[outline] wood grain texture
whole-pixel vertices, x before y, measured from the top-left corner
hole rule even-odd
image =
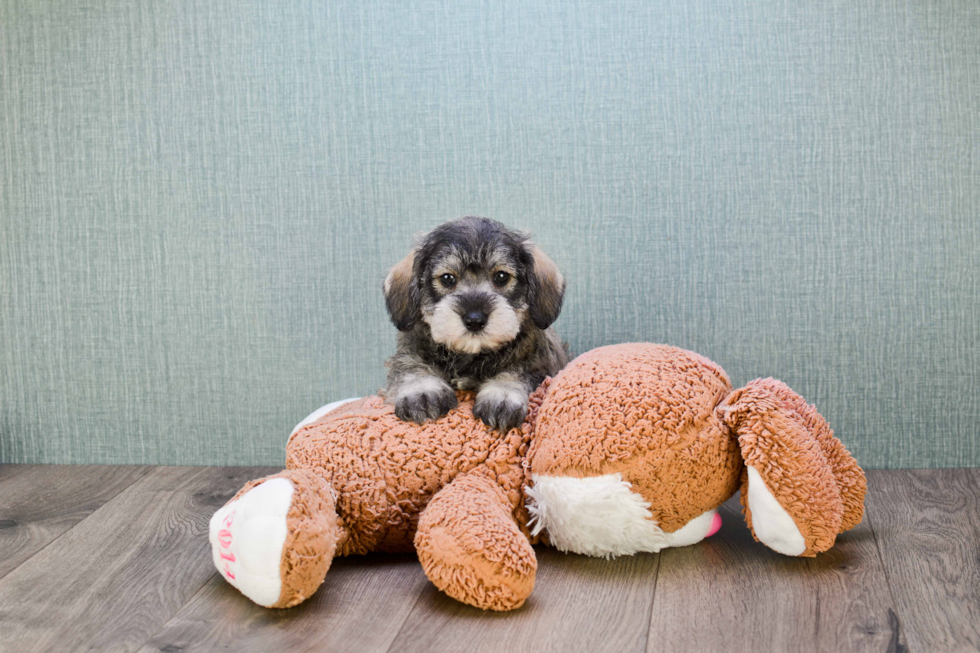
[[[84,466],[78,467],[39,465],[0,465],[0,579],[122,491],[147,474],[151,468],[126,466]]]
[[[322,651],[360,653],[382,652],[387,650],[428,582],[415,556],[379,555],[336,559],[324,583],[310,600],[294,608],[286,610],[271,610],[258,606],[239,593],[218,574],[143,647],[144,652],[158,651],[163,653],[225,650],[248,651]]]
[[[506,613],[485,612],[453,600],[428,584],[389,651],[400,653],[454,651],[473,653],[485,651],[526,651],[535,653],[585,651],[593,652],[608,651],[627,652],[644,650],[650,608],[657,579],[658,555],[646,554],[607,560],[563,554],[553,549],[535,547],[539,564],[534,592],[521,609]]]
[[[52,496],[79,507],[136,472],[144,474],[0,579],[0,653],[60,650],[175,652],[226,650],[247,651],[563,651],[885,651],[889,653],[979,650],[980,470],[887,471],[870,473],[865,523],[840,537],[835,548],[813,559],[787,558],[753,541],[734,500],[722,507],[724,522],[721,532],[696,546],[606,561],[537,548],[539,566],[536,589],[523,609],[510,613],[487,613],[455,602],[432,587],[413,556],[373,555],[337,560],[315,598],[292,610],[269,610],[253,605],[213,571],[206,534],[208,517],[247,480],[272,471],[260,468],[38,469],[0,467],[0,505],[5,509],[18,488],[23,523],[57,524],[71,510],[57,510]]]
[[[261,468],[218,469],[200,468],[155,468],[0,581],[0,640],[4,651],[70,650],[131,651],[140,646],[192,597],[214,572],[208,549],[207,524],[211,514],[247,480],[269,471]]]
[[[980,469],[954,470],[904,470],[870,472],[867,504],[889,582],[901,614],[911,651],[980,651]]]
[[[663,550],[646,651],[875,651],[888,651],[892,635],[887,616],[893,605],[871,528],[865,523],[839,537],[834,549],[813,559],[785,557],[754,541],[741,515],[737,497],[722,506],[723,527],[718,534],[695,546]]]

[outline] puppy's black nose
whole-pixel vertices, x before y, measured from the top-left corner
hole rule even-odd
[[[475,311],[467,314],[462,317],[462,321],[468,330],[473,332],[477,332],[483,329],[489,320],[486,314],[482,312]]]

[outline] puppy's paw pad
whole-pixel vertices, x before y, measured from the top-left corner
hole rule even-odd
[[[403,420],[419,423],[440,418],[457,406],[458,402],[455,392],[445,382],[437,381],[433,383],[428,383],[417,389],[410,389],[400,394],[395,403],[395,415]]]
[[[482,399],[478,398],[473,408],[473,413],[475,417],[481,420],[489,427],[505,432],[520,425],[524,420],[527,414],[527,406],[522,399],[516,399],[512,397]]]

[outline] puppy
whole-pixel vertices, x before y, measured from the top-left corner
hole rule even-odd
[[[382,288],[391,322],[399,329],[396,354],[385,364],[389,367],[385,395],[400,419],[417,422],[439,418],[457,405],[456,389],[477,391],[473,414],[490,427],[504,432],[520,424],[527,414],[529,393],[547,376],[556,374],[567,362],[567,349],[550,325],[559,317],[566,281],[554,263],[526,236],[490,219],[468,216],[443,224],[421,238],[410,253],[389,271]]]

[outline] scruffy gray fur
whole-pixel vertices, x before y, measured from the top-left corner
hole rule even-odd
[[[396,353],[387,363],[389,369],[385,394],[400,419],[419,422],[440,417],[457,405],[456,388],[477,391],[473,414],[492,428],[506,431],[522,422],[527,412],[529,394],[547,376],[556,374],[567,362],[567,349],[551,326],[560,313],[566,281],[554,263],[524,234],[510,230],[499,221],[469,216],[443,224],[419,239],[412,251],[388,273],[383,288],[389,317],[399,330]]]

